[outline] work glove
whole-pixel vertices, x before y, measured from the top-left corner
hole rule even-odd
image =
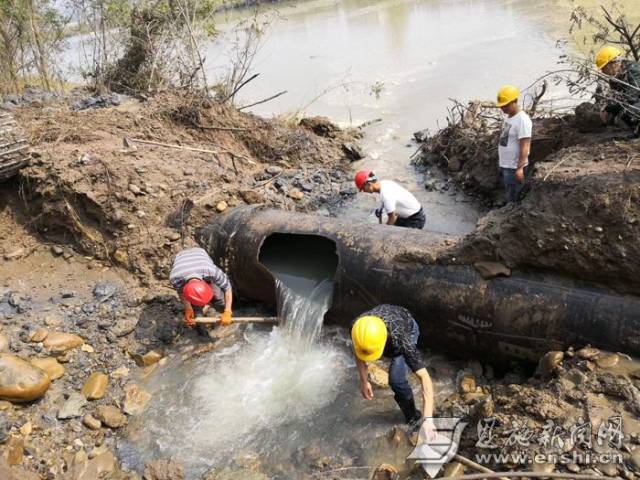
[[[184,321],[186,326],[191,328],[195,326],[195,322],[194,317],[195,317],[193,307],[189,306],[184,308]]]
[[[382,218],[383,210],[382,206],[381,208],[375,210],[375,212],[374,212],[376,217],[381,220]]]
[[[226,310],[221,314],[220,321],[220,325],[223,326],[227,326],[231,324],[232,322],[232,312],[227,310]]]

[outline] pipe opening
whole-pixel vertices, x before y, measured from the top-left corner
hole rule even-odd
[[[336,250],[336,245],[334,241],[323,237],[314,235],[275,233],[266,238],[259,252],[259,260],[275,277],[297,293],[303,294],[311,292],[321,283],[328,281],[333,282],[337,268],[339,259]]]
[[[289,336],[300,342],[310,344],[317,340],[324,322],[325,314],[329,308],[333,293],[333,281],[336,273],[338,262],[335,242],[319,236],[275,233],[266,239],[260,251],[259,260],[274,276],[276,285],[278,314],[281,324]]]

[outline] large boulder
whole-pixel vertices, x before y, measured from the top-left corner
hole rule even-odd
[[[47,373],[51,380],[55,380],[63,376],[65,372],[65,368],[54,358],[50,357],[46,357],[42,358],[35,358],[31,359],[30,363],[34,366],[41,369]]]
[[[99,372],[94,372],[89,378],[84,385],[81,392],[88,400],[94,400],[102,398],[105,394],[107,390],[108,384],[108,377],[106,374]]]
[[[0,355],[0,399],[8,400],[14,402],[25,402],[32,401],[40,397],[46,392],[50,385],[51,379],[43,370],[32,365],[26,361],[14,355],[4,353]]]
[[[53,332],[47,336],[44,342],[44,347],[55,353],[61,353],[74,348],[81,346],[84,342],[82,338],[74,334],[59,332]]]

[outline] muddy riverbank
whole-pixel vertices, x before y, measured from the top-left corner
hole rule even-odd
[[[114,108],[73,111],[64,103],[14,109],[13,114],[23,126],[34,149],[32,164],[4,186],[20,216],[28,218],[30,227],[49,241],[74,247],[97,262],[114,263],[134,273],[143,284],[165,283],[171,258],[178,250],[192,243],[193,232],[210,218],[235,205],[261,203],[292,210],[321,210],[327,213],[354,191],[348,170],[352,157],[358,154],[357,139],[361,134],[356,130],[344,131],[322,118],[307,119],[297,125],[265,120],[219,104],[204,104],[168,94],[144,103],[129,100]],[[18,243],[6,245],[4,255],[17,259],[24,247]]]

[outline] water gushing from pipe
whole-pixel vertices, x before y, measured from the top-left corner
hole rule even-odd
[[[334,429],[334,422],[316,418],[324,408],[332,404],[341,393],[344,399],[344,380],[353,363],[345,346],[319,340],[324,315],[330,304],[333,284],[331,280],[336,264],[323,260],[303,263],[291,256],[291,249],[276,247],[266,258],[266,262],[278,280],[278,312],[282,323],[270,332],[251,328],[245,332],[244,339],[231,347],[182,362],[175,361],[156,375],[148,387],[154,396],[142,420],[143,428],[137,431],[129,444],[119,449],[127,464],[140,468],[147,459],[157,457],[175,457],[186,463],[188,478],[196,478],[210,467],[233,464],[233,459],[246,452],[265,458],[282,460],[288,458],[310,439],[307,427],[317,420],[322,425],[314,434],[322,438]]]

